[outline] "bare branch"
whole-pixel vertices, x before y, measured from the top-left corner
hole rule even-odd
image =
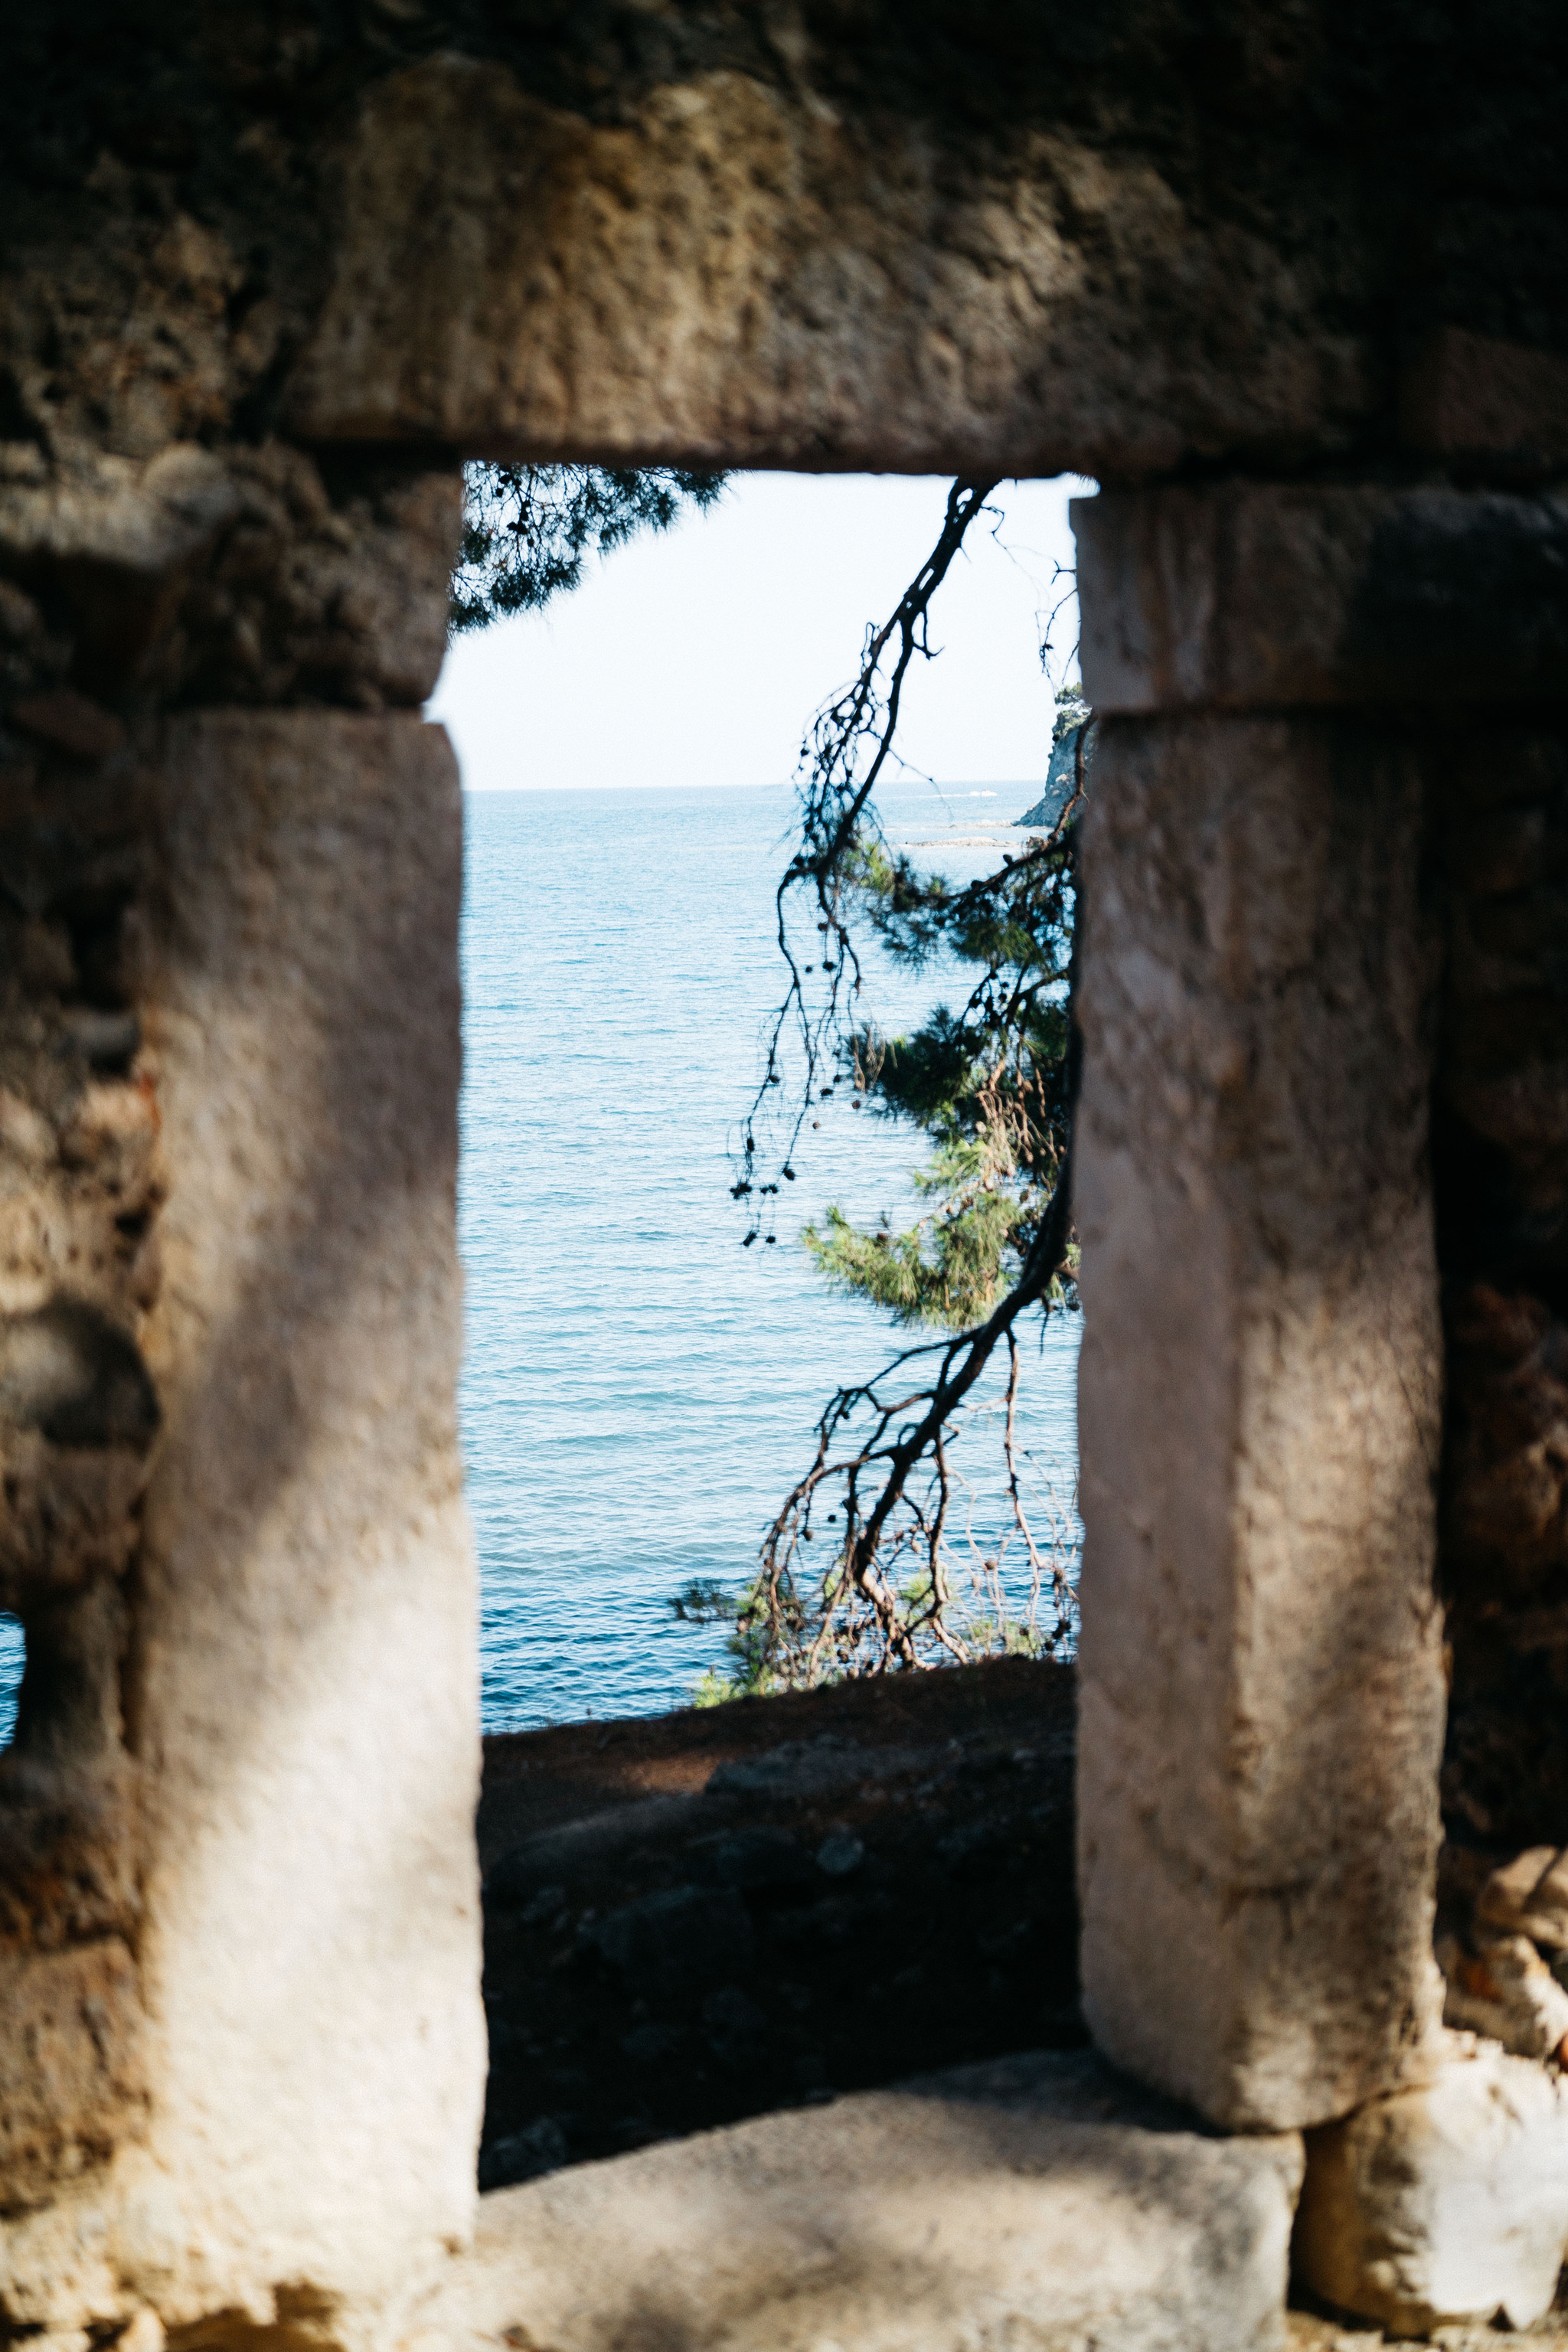
[[[741,1630],[758,1676],[793,1684],[975,1654],[954,1616],[948,1550],[957,1492],[952,1445],[982,1404],[975,1391],[1001,1349],[1007,1365],[1002,1449],[1010,1531],[1024,1549],[1036,1601],[1048,1575],[1061,1637],[1073,1600],[1059,1537],[1046,1559],[1030,1521],[1016,1439],[1020,1319],[1058,1296],[1072,1267],[1072,1118],[1077,1091],[1076,951],[1064,967],[1044,942],[1071,937],[1078,821],[1084,803],[1084,744],[1079,736],[1072,795],[1050,833],[957,893],[889,862],[870,796],[892,760],[903,683],[916,654],[931,658],[930,605],[994,484],[954,484],[936,545],[886,623],[868,633],[858,677],[817,714],[802,751],[801,846],[777,887],[777,934],[789,981],[766,1036],[764,1070],[742,1129],[734,1193],[748,1203],[748,1245],[768,1228],[806,1117],[847,1069],[857,1088],[892,1084],[880,1041],[850,1016],[862,975],[848,918],[868,904],[879,927],[907,922],[900,950],[918,961],[945,938],[984,966],[962,1018],[975,1072],[969,1098],[981,1137],[973,1184],[949,1193],[950,1216],[1001,1183],[1018,1204],[1004,1226],[1020,1253],[1013,1283],[967,1328],[899,1350],[871,1380],[837,1390],[818,1420],[815,1457],[769,1527]],[[1001,1581],[1007,1531],[984,1558],[984,1577],[1007,1635]],[[800,900],[810,908],[820,948],[809,961],[792,936],[791,915]],[[798,1046],[805,1082],[784,1110],[785,1045]],[[764,1178],[757,1162],[768,1130],[784,1134],[776,1171]],[[826,1566],[806,1571],[825,1537]],[[976,1555],[972,1498],[966,1528]]]

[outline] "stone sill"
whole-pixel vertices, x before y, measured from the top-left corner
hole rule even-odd
[[[1023,2055],[764,2117],[497,2191],[482,2200],[475,2250],[416,2335],[420,2347],[500,2345],[570,2352],[711,2347],[742,2352],[973,2352],[978,2346],[1205,2347],[1205,2352],[1283,2352],[1289,2231],[1304,2160],[1297,2135],[1226,2137],[1117,2075],[1091,2052]]]

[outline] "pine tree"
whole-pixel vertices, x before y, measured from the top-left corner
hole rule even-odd
[[[607,555],[644,530],[665,531],[688,510],[707,510],[722,496],[724,475],[662,467],[627,470],[574,465],[521,467],[475,464],[466,467],[464,531],[451,588],[450,625],[454,634],[477,629],[512,614],[540,610],[557,595],[578,587],[590,555]]]

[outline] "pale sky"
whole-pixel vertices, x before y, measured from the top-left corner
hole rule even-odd
[[[855,673],[866,623],[885,618],[939,532],[948,484],[938,478],[750,474],[734,478],[720,507],[619,551],[547,610],[456,641],[427,710],[449,728],[468,789],[770,783],[793,775],[804,725],[821,700]],[[1093,486],[1066,479],[1005,484],[993,498],[1006,518],[994,537],[988,520],[977,521],[934,604],[931,639],[942,657],[912,669],[899,740],[905,757],[942,782],[1026,782],[1045,777],[1055,706],[1037,658],[1038,628],[1072,583],[1052,574],[1074,561],[1066,502]],[[1054,675],[1060,679],[1076,639],[1072,608],[1053,627]]]

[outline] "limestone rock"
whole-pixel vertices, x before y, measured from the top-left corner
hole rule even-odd
[[[591,446],[608,461],[695,460],[721,448],[728,463],[818,463],[978,473],[993,463],[1048,474],[1067,464],[1129,474],[1173,465],[1189,442],[1337,441],[1367,396],[1361,349],[1341,331],[1325,338],[1305,304],[1300,247],[1283,273],[1264,240],[1213,241],[1157,164],[1082,143],[1070,117],[1021,142],[1000,139],[972,165],[946,160],[929,126],[881,110],[873,168],[837,102],[805,104],[752,75],[691,67],[605,124],[546,101],[501,62],[448,53],[426,58],[370,88],[349,133],[328,299],[282,394],[287,429],[303,442],[411,440],[516,451]],[[1179,331],[1179,358],[1156,324],[1179,286],[1188,313],[1203,281],[1214,284],[1203,343]],[[1036,45],[1008,43],[1008,82]]]
[[[1568,1952],[1568,1848],[1532,1847],[1492,1874],[1481,1893],[1478,1905],[1478,1919],[1503,1931],[1527,1937],[1545,1951]]]
[[[1415,695],[1447,703],[1490,704],[1500,695],[1558,697],[1568,676],[1568,499],[1430,488],[1229,485],[1220,488],[1108,492],[1073,505],[1085,622],[1081,653],[1084,690],[1098,713],[1367,705]],[[1477,600],[1473,581],[1485,564],[1489,593]]]
[[[1288,2237],[1302,2157],[1295,2136],[1226,2139],[1116,2075],[1092,2053],[1022,2056],[783,2114],[542,2179],[484,2200],[471,2273],[428,2312],[419,2349],[506,2342],[585,2352],[631,2344],[702,2345],[716,2352],[957,2352],[1003,2345],[1065,2352],[1093,2343],[1119,2352],[1258,2352],[1282,2343]]]
[[[5,1318],[0,1324],[0,1414],[17,1427],[39,1429],[47,1439],[62,1445],[91,1448],[123,1444],[145,1449],[157,1431],[159,1413],[156,1393],[134,1343],[94,1308],[62,1297],[31,1316]]]
[[[1095,731],[1091,722],[1067,730],[1053,745],[1044,792],[1016,822],[1018,825],[1055,828],[1078,788],[1079,746],[1081,741],[1083,774],[1087,781],[1095,746]]]
[[[65,1950],[36,1950],[9,1959],[5,1988],[4,2032],[0,2033],[0,2161],[9,2198],[16,2204],[42,2200],[59,2176],[79,2172],[140,2122],[143,2101],[142,2024],[134,1961],[124,1942],[113,1936]]]
[[[1437,1956],[1447,1983],[1444,2016],[1447,2026],[1478,2032],[1500,2042],[1505,2050],[1524,2058],[1540,2059],[1557,2056],[1568,2042],[1568,1995],[1528,1936],[1490,1937],[1471,1954],[1450,1937],[1439,1942]]]
[[[1075,1158],[1086,1325],[1079,1370],[1083,1567],[1078,1817],[1085,2014],[1100,2048],[1231,2130],[1322,2124],[1426,2069],[1423,2042],[1441,2006],[1431,1947],[1444,1707],[1431,1469],[1441,1444],[1441,1343],[1427,1161],[1429,938],[1415,887],[1423,816],[1417,778],[1378,733],[1343,721],[1104,720],[1082,856],[1087,955],[1079,1005],[1085,1055]]]
[[[456,768],[441,733],[408,717],[192,712],[164,732],[159,789],[168,887],[149,927],[137,1003],[156,1065],[162,1148],[177,1176],[158,1223],[170,1275],[139,1340],[163,1415],[139,1531],[138,1641],[107,1693],[148,1728],[156,1760],[136,1779],[134,1968],[146,2022],[128,2055],[119,1985],[36,1979],[26,1946],[0,1953],[0,2040],[32,2103],[22,2110],[0,2063],[0,2110],[21,2117],[14,2156],[0,2133],[4,2297],[9,2323],[59,2331],[121,2315],[112,2296],[151,2301],[171,2328],[216,2308],[271,2317],[279,2279],[371,2306],[405,2279],[447,2263],[468,2227],[485,2069],[473,1818],[478,1768],[473,1599],[453,1411],[461,1325],[452,1206],[457,1156],[460,812]],[[28,2064],[25,2034],[45,2017],[49,2064]],[[20,2218],[49,2169],[55,2204]],[[244,1674],[216,1666],[239,1643]]]
[[[1343,2120],[1309,2135],[1307,2176],[1296,2231],[1294,2261],[1306,2285],[1336,2306],[1379,2322],[1393,2334],[1419,2335],[1439,2326],[1503,2315],[1512,2328],[1531,2326],[1551,2306],[1568,2236],[1568,2088],[1539,2067],[1486,2046],[1460,2043],[1428,2084],[1373,2100]]]

